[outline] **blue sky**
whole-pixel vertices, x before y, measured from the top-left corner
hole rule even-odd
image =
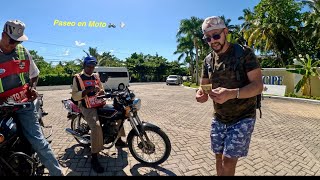
[[[67,60],[72,60],[77,58],[81,58],[85,55],[82,49],[86,50],[90,47],[97,47],[99,53],[104,52],[111,52],[117,57],[123,60],[135,52],[154,55],[157,53],[171,61],[177,59],[177,55],[172,55],[176,48],[176,34],[179,27],[180,20],[195,16],[203,19],[212,15],[224,16],[231,19],[231,24],[240,24],[238,17],[243,15],[242,10],[249,7],[252,10],[254,6],[258,4],[260,0],[230,0],[226,1],[208,0],[56,0],[52,1],[42,0],[16,0],[1,9],[0,22],[1,28],[8,19],[19,19],[26,24],[25,34],[29,37],[29,41],[22,43],[28,50],[35,50],[48,61]],[[99,27],[89,27],[89,21],[115,24],[117,28]],[[73,27],[54,25],[54,20],[61,21],[69,21],[77,24]],[[85,22],[88,24],[84,27],[78,27],[77,22]],[[122,21],[126,25],[122,28],[119,26]]]

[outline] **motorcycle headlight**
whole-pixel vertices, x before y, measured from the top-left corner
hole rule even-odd
[[[132,108],[133,106],[133,111],[136,111],[140,110],[141,106],[141,99],[137,98],[135,98],[133,102]]]
[[[64,106],[64,108],[70,112],[72,112],[71,102],[70,104],[69,100],[62,100],[62,102]]]
[[[130,95],[131,99],[134,100],[135,98],[135,94],[131,92]]]

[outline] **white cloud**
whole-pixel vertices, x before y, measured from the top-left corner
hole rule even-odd
[[[66,49],[63,54],[65,56],[69,56],[69,54],[70,50],[68,49]]]
[[[87,45],[84,43],[79,41],[75,41],[75,45],[79,47]]]
[[[115,51],[113,50],[108,51],[111,53],[112,53]]]
[[[120,25],[121,28],[124,28],[126,24],[123,22],[121,22]]]

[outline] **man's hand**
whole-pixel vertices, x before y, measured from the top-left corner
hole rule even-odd
[[[211,99],[215,100],[213,101],[219,104],[222,104],[231,99],[234,99],[236,96],[233,91],[232,91],[229,89],[224,88],[220,87],[217,88],[212,90],[209,95]]]
[[[96,86],[95,89],[96,95],[99,96],[106,94],[105,93],[103,89],[102,89],[98,86]]]
[[[102,90],[100,90],[97,95],[100,96],[105,94],[106,93]]]
[[[208,99],[208,94],[204,93],[204,92],[201,88],[197,91],[196,96],[196,98],[197,102],[202,103],[206,102]]]
[[[96,89],[95,88],[94,86],[89,86],[91,87],[87,87],[82,93],[82,97],[86,96],[88,94],[91,92],[92,92]]]
[[[38,93],[35,88],[31,87],[30,90],[31,99],[29,100],[32,102],[39,96]]]
[[[96,94],[100,93],[100,87],[96,86],[95,85],[94,91]]]

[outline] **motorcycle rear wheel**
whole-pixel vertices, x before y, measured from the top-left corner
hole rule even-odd
[[[160,164],[167,160],[171,152],[171,143],[168,137],[161,129],[152,127],[146,127],[145,129],[145,133],[143,136],[143,138],[147,145],[147,147],[143,146],[141,139],[137,135],[134,130],[130,131],[130,132],[127,139],[128,143],[128,146],[131,153],[136,160],[140,162],[148,165],[155,166]],[[158,138],[162,143],[164,149],[159,148],[159,144],[154,137],[154,136],[158,136]],[[150,140],[148,143],[146,139]]]

